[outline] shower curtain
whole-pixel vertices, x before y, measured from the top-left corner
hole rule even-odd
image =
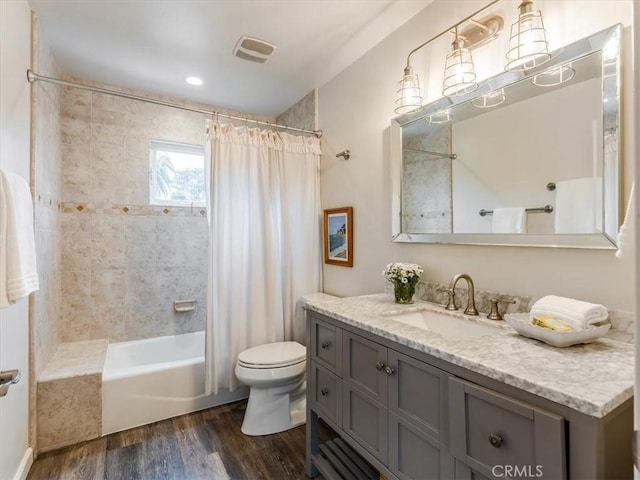
[[[238,354],[245,349],[261,344],[289,340],[304,341],[305,333],[304,315],[299,300],[303,294],[319,291],[321,274],[319,164],[320,147],[318,139],[302,137],[255,128],[237,127],[210,122],[207,146],[207,208],[210,232],[209,251],[205,369],[206,368],[206,394],[217,394],[220,389],[232,391],[239,385],[233,373]]]

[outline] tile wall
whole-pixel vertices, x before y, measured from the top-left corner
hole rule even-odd
[[[62,95],[62,198],[63,202],[61,256],[62,284],[62,320],[61,337],[64,342],[103,338],[113,341],[123,341],[196,331],[204,329],[208,236],[206,210],[201,207],[161,207],[149,205],[149,143],[153,139],[203,145],[205,140],[205,119],[204,115],[73,88],[64,88]],[[173,300],[196,299],[196,311],[177,314],[173,310]]]
[[[414,151],[403,151],[402,206],[402,218],[403,226],[402,231],[413,233],[452,233],[452,163],[450,159],[417,152],[417,150],[433,151],[446,154],[450,153],[450,125],[439,128],[433,126],[429,130],[414,136],[403,136],[403,147]]]

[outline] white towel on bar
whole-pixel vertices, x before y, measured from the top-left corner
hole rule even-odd
[[[596,233],[602,231],[602,177],[586,177],[556,182],[555,233]]]
[[[5,308],[16,301],[39,289],[39,284],[36,265],[35,242],[33,224],[33,202],[28,183],[20,176],[0,169],[0,308]]]
[[[513,208],[494,208],[493,212],[492,229],[493,233],[526,233],[527,227],[527,217],[525,208],[515,207]]]
[[[570,298],[552,295],[548,295],[535,302],[530,311],[530,315],[551,315],[566,322],[576,329],[581,330],[588,329],[590,325],[604,321],[608,318],[608,310],[603,305],[590,303]]]

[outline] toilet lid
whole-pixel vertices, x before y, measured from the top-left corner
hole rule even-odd
[[[279,342],[261,345],[251,348],[240,353],[238,359],[238,364],[251,368],[272,368],[283,367],[295,364],[305,360],[306,356],[306,347],[296,342],[290,341],[288,342]]]

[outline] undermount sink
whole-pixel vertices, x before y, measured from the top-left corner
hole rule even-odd
[[[465,340],[472,339],[491,334],[495,334],[499,332],[498,328],[485,325],[451,315],[425,310],[389,315],[389,318],[401,323],[430,331],[457,340]]]

